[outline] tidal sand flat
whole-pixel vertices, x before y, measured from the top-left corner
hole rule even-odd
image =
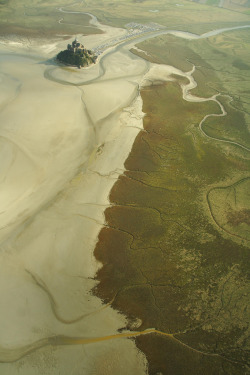
[[[88,373],[114,372],[128,374],[134,372],[145,374],[146,364],[144,355],[139,353],[133,342],[118,336],[119,345],[108,337],[117,334],[118,329],[126,325],[126,318],[111,309],[109,301],[102,301],[90,293],[96,283],[94,278],[99,266],[93,255],[94,248],[100,228],[105,224],[103,213],[109,203],[108,194],[124,165],[135,138],[142,126],[142,103],[136,88],[147,68],[147,63],[140,59],[131,59],[127,51],[118,51],[116,56],[103,57],[101,71],[96,65],[80,72],[75,69],[64,69],[46,61],[52,55],[51,48],[39,55],[35,47],[34,57],[23,56],[21,47],[15,48],[6,44],[1,55],[2,86],[9,87],[2,99],[1,128],[2,156],[1,211],[1,321],[7,322],[1,332],[1,370],[5,373],[44,373],[53,369],[54,374],[84,371]],[[59,336],[72,337],[93,338],[96,344],[84,348],[80,345],[69,348]],[[107,336],[106,344],[98,344],[99,338]],[[113,76],[111,66],[116,63]],[[130,357],[130,364],[126,364],[126,357]],[[107,39],[114,34],[106,34]],[[93,84],[83,84],[92,80]]]

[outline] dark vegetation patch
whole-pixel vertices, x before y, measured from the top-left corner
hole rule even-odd
[[[250,227],[250,210],[248,209],[243,209],[236,212],[228,212],[228,216],[227,214],[228,219],[228,223],[229,223],[234,226],[238,226],[239,224],[244,223],[248,224]]]
[[[86,51],[77,51],[75,54],[73,51],[65,50],[60,52],[57,56],[57,60],[67,65],[76,66],[80,68],[81,67],[87,66],[91,64],[95,63],[96,59],[96,55],[95,57],[91,52],[91,54]]]
[[[192,41],[183,40],[172,35],[163,35],[138,44],[138,48],[146,51],[148,55],[136,50],[132,50],[132,52],[151,62],[170,65],[175,67],[185,72],[190,71],[195,64],[196,69],[193,75],[198,85],[199,86],[191,91],[198,96],[208,97],[214,95],[216,92],[209,84],[215,80],[215,76],[210,65],[195,52],[192,47],[194,42]]]
[[[214,358],[211,366],[211,357],[207,356],[202,356],[192,351],[182,347],[178,342],[174,342],[169,339],[164,338],[159,335],[155,335],[154,337],[145,336],[137,337],[136,342],[137,346],[146,354],[149,362],[149,374],[156,375],[160,374],[183,375],[223,375],[227,374],[242,375],[244,370],[236,365],[228,364],[220,358]]]
[[[185,85],[189,83],[189,80],[185,77],[175,74],[172,74],[171,77],[172,78],[181,84],[184,84]]]
[[[239,239],[250,241],[250,233],[249,229],[250,221],[250,209],[249,211],[250,203],[250,177],[248,176],[239,180],[234,183],[227,186],[220,186],[211,188],[207,195],[207,199],[211,214],[218,225],[233,236]]]
[[[63,39],[67,39],[76,34],[76,30],[73,30],[72,27],[62,28],[54,27],[56,28],[51,28],[40,26],[42,27],[35,28],[27,26],[21,26],[9,24],[2,24],[0,27],[0,35],[11,38],[28,37],[37,38],[44,38],[59,37]],[[90,28],[86,29],[77,30],[83,35],[94,34],[102,33],[102,31],[96,28]]]
[[[207,5],[218,6],[219,2],[219,0],[207,0],[206,3]]]
[[[247,64],[243,61],[239,59],[235,59],[237,60],[234,60],[232,65],[238,69],[243,70],[248,70],[250,69],[250,65]]]
[[[211,117],[207,119],[203,126],[203,128],[207,134],[211,136],[219,139],[232,141],[237,142],[247,147],[250,145],[250,136],[245,118],[244,113],[237,110],[232,107],[230,99],[221,97],[219,99],[223,105],[228,116],[218,117]]]
[[[118,180],[111,191],[110,198],[113,206],[105,211],[107,226],[100,232],[99,241],[95,250],[95,257],[104,264],[96,276],[99,281],[94,293],[107,302],[115,297],[112,306],[127,315],[132,323],[137,317],[143,320],[139,330],[153,327],[163,332],[174,333],[179,342],[169,338],[154,334],[136,338],[137,346],[146,353],[149,363],[149,374],[193,375],[203,373],[208,375],[229,373],[235,375],[244,373],[247,360],[247,291],[249,287],[246,277],[249,261],[248,249],[228,237],[224,237],[214,224],[205,203],[205,191],[211,186],[226,178],[237,161],[246,171],[249,165],[236,154],[229,159],[221,146],[207,140],[201,135],[197,126],[205,114],[218,112],[218,107],[215,102],[199,103],[183,102],[177,82],[163,85],[148,87],[142,91],[145,131],[139,133],[125,165],[126,171]],[[233,358],[236,363],[229,362]]]
[[[55,6],[44,3],[36,6],[33,3],[32,6],[20,6],[20,3],[15,8],[14,2],[10,2],[12,7],[8,6],[2,7],[2,14],[0,14],[0,35],[6,36],[9,35],[14,35],[24,37],[50,37],[68,34],[68,35],[83,34],[85,35],[102,33],[102,31],[93,26],[89,25],[90,16],[83,14],[72,14],[62,13],[57,10]]]

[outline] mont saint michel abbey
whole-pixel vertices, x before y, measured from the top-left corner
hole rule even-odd
[[[68,43],[67,50],[71,51],[75,53],[75,52],[82,51],[84,52],[84,48],[84,47],[81,43],[80,44],[76,38],[72,43],[73,44],[69,44]],[[86,52],[89,52],[87,53],[92,54],[92,52],[90,51],[85,51]]]

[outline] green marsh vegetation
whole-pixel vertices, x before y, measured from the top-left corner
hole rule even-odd
[[[207,123],[229,123],[228,127],[225,132],[231,132],[233,140],[237,140],[236,132],[238,135],[239,139],[249,142],[250,117],[250,92],[249,88],[250,76],[250,70],[245,68],[249,67],[250,55],[250,29],[243,29],[241,30],[236,30],[205,39],[186,41],[171,35],[161,36],[138,44],[138,48],[146,51],[150,55],[148,56],[133,49],[133,53],[139,54],[144,58],[157,63],[163,63],[174,66],[184,71],[190,71],[194,63],[196,69],[193,75],[197,83],[197,87],[191,91],[195,95],[203,97],[208,97],[220,93],[225,96],[221,96],[219,100],[223,103],[227,112],[230,112],[230,116],[219,119],[209,119]],[[234,122],[234,129],[230,124]]]
[[[206,4],[209,5],[218,6],[220,1],[221,0],[207,0]]]
[[[48,36],[58,34],[67,34],[71,35],[77,33],[89,34],[101,32],[96,27],[89,27],[88,16],[81,14],[68,14],[60,12],[58,8],[65,7],[69,11],[90,12],[97,16],[100,22],[113,26],[122,27],[131,22],[146,23],[154,22],[167,27],[175,29],[203,33],[218,28],[242,25],[249,22],[249,15],[237,12],[237,19],[235,16],[235,12],[196,3],[190,1],[180,0],[177,5],[175,0],[162,1],[158,0],[154,1],[150,0],[142,2],[136,2],[132,0],[118,0],[114,1],[104,0],[86,0],[82,2],[71,4],[57,0],[50,1],[26,0],[21,2],[17,0],[0,1],[0,34],[4,35],[9,34],[13,34],[35,36],[40,33],[44,36]],[[152,10],[158,10],[158,12],[152,12]],[[61,23],[57,22],[62,18]]]
[[[206,113],[216,113],[218,109],[216,103],[189,103],[181,100],[181,92],[177,83],[169,83],[165,85],[153,86],[142,91],[143,111],[147,114],[144,120],[145,131],[139,134],[125,166],[127,170],[119,179],[112,191],[110,196],[112,207],[106,210],[105,215],[109,227],[101,231],[95,255],[104,265],[96,277],[100,280],[96,293],[105,300],[110,300],[116,296],[112,306],[126,314],[131,319],[128,328],[133,326],[133,319],[137,317],[142,320],[141,330],[150,327],[169,333],[176,333],[176,337],[187,346],[172,342],[159,336],[153,337],[141,337],[136,339],[138,347],[145,352],[149,360],[149,373],[154,375],[156,371],[189,374],[200,374],[201,368],[204,374],[223,374],[223,367],[231,374],[241,374],[246,363],[247,311],[247,299],[246,295],[248,288],[246,273],[249,261],[248,250],[243,237],[237,242],[234,237],[222,230],[214,223],[206,201],[207,189],[228,179],[228,175],[235,167],[235,162],[240,165],[242,174],[247,175],[249,164],[237,155],[229,157],[221,147],[202,136],[197,125]],[[219,357],[207,356],[201,353],[218,353]],[[217,211],[217,204],[212,196],[213,204]],[[235,360],[238,364],[230,363],[231,358]],[[245,211],[240,220],[244,220]]]
[[[248,323],[249,309],[249,229],[250,221],[249,192],[249,151],[237,145],[223,142],[227,140],[241,144],[249,149],[249,87],[248,70],[233,66],[236,56],[246,65],[249,53],[248,30],[240,30],[207,39],[187,42],[171,36],[162,36],[137,45],[151,56],[142,53],[142,57],[156,62],[173,65],[185,71],[190,71],[194,63],[197,67],[194,76],[199,86],[192,91],[197,95],[208,97],[222,92],[218,98],[227,112],[226,117],[208,117],[202,126],[205,133],[219,140],[204,136],[199,129],[199,123],[206,114],[221,114],[220,106],[212,101],[197,103],[186,102],[181,98],[180,81],[151,86],[142,90],[144,121],[144,130],[137,137],[130,155],[125,164],[126,170],[112,189],[110,196],[112,206],[105,211],[107,226],[101,231],[94,255],[104,264],[96,276],[100,282],[95,291],[98,296],[109,301],[115,296],[112,306],[128,316],[127,329],[133,330],[137,318],[141,319],[140,330],[152,327],[164,332],[173,333],[178,342],[156,335],[136,337],[137,346],[147,355],[150,373],[197,375],[248,374],[248,352],[250,348]]]
[[[225,96],[227,97],[219,97],[219,99],[227,113],[227,116],[221,117],[219,118],[211,117],[207,119],[203,127],[206,133],[211,137],[223,140],[231,141],[239,143],[245,147],[249,147],[250,141],[250,134],[248,128],[247,120],[245,115],[243,111],[237,110],[230,105],[232,98]]]
[[[248,22],[249,18],[246,14],[240,13],[235,18],[235,13],[219,8],[211,7],[211,6],[189,1],[181,0],[177,2],[174,0],[160,1],[162,0],[149,0],[141,2],[130,0],[129,1],[123,0],[114,1],[104,0],[85,0],[84,7],[95,14],[101,22],[108,24],[112,26],[123,27],[132,20],[134,22],[145,23],[154,22],[167,27],[176,29],[201,33],[217,28],[226,27],[231,24],[239,24]]]
[[[204,4],[216,7],[220,6],[219,7],[239,13],[250,13],[249,6],[250,8],[250,4],[249,0],[231,1],[210,0],[187,0],[190,1],[194,1],[197,3]]]
[[[225,231],[229,234],[239,239],[244,239],[249,240],[250,212],[250,176],[241,179],[230,185],[211,188],[207,194],[207,199],[211,213],[217,224]]]
[[[0,35],[12,35],[38,37],[64,36],[66,34],[73,35],[77,33],[90,34],[102,33],[98,28],[92,27],[89,25],[90,16],[83,14],[72,14],[60,12],[59,9],[65,7],[70,10],[68,7],[69,3],[63,3],[57,0],[54,0],[50,2],[46,1],[30,0],[26,0],[22,2],[15,0],[8,0],[8,2],[0,3]]]

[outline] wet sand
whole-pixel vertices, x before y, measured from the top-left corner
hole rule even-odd
[[[126,318],[114,311],[107,301],[103,302],[90,293],[96,282],[94,278],[100,265],[94,258],[93,252],[99,232],[104,223],[103,212],[109,204],[108,196],[111,188],[121,172],[134,140],[142,126],[142,103],[136,87],[147,69],[147,63],[142,60],[131,58],[127,51],[119,51],[115,54],[103,58],[102,67],[98,64],[81,71],[56,66],[47,60],[62,48],[63,42],[48,45],[18,44],[7,43],[2,47],[1,60],[1,82],[3,89],[1,99],[1,158],[2,162],[1,199],[1,305],[0,309],[1,321],[6,322],[0,336],[1,356],[1,372],[14,374],[21,372],[19,363],[8,364],[8,349],[17,360],[27,344],[30,352],[41,346],[45,346],[22,360],[22,374],[51,372],[52,362],[54,374],[84,371],[88,373],[110,373],[110,367],[114,373],[128,374],[134,372],[144,375],[146,363],[144,355],[139,353],[132,341],[120,337],[119,345],[111,340],[104,344],[97,344],[86,347],[78,346],[48,347],[46,343],[47,337],[59,335],[95,338],[117,334],[118,329],[126,325]],[[84,38],[84,44],[90,48],[101,41],[95,36]],[[122,34],[124,30],[108,29],[103,40]],[[131,359],[127,365],[126,357]]]

